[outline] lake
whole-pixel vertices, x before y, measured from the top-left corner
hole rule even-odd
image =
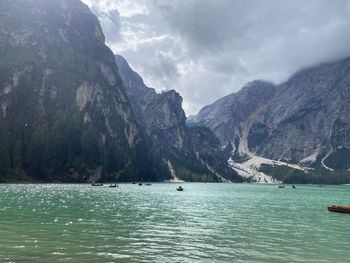
[[[349,262],[350,250],[350,214],[340,214],[328,212],[326,206],[330,204],[339,204],[350,205],[350,186],[327,186],[297,185],[296,190],[288,186],[283,190],[274,185],[238,184],[218,184],[184,183],[185,192],[176,192],[177,184],[162,184],[147,186],[141,186],[130,184],[120,184],[119,188],[95,187],[88,185],[49,184],[37,185],[0,185],[0,262],[169,262]]]

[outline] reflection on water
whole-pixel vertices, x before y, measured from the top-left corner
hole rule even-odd
[[[229,184],[183,184],[185,192],[176,191],[177,184],[154,184],[150,186],[124,185],[118,188],[94,187],[87,185],[0,185],[0,262],[332,262],[348,262],[350,240],[350,214],[337,214],[328,212],[326,208],[327,204],[350,204],[350,186],[329,187],[299,186],[295,189],[288,187],[281,189],[271,185]]]

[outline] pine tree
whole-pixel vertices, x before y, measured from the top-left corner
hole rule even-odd
[[[12,155],[12,163],[13,169],[15,169],[17,171],[21,171],[22,169],[22,141],[18,139],[15,143],[13,148]]]
[[[10,166],[10,161],[9,144],[9,140],[7,132],[7,127],[4,122],[0,122],[0,177],[5,175],[9,172]]]

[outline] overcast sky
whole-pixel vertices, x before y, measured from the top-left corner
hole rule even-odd
[[[223,96],[239,90],[246,82],[256,79],[263,79],[278,83],[283,82],[295,72],[301,68],[344,57],[350,55],[350,0],[83,0],[100,19],[108,44],[114,52],[123,55],[132,67],[142,76],[146,84],[158,90],[176,89],[184,97],[184,105],[187,115],[195,114],[202,106],[210,103]]]

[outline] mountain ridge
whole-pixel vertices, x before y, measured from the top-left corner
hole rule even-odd
[[[349,111],[350,81],[350,57],[333,62],[325,63],[298,71],[287,81],[278,85],[272,85],[270,93],[263,82],[252,82],[244,87],[241,91],[227,96],[200,110],[198,115],[189,120],[189,125],[204,125],[212,130],[220,140],[223,147],[231,143],[233,150],[230,157],[237,164],[242,163],[255,156],[283,162],[285,166],[293,164],[323,172],[334,172],[345,173],[350,168],[350,163],[347,158],[349,149],[349,142],[350,120],[348,116]],[[243,92],[247,90],[261,89],[262,94],[250,93],[248,100],[254,103],[249,105]],[[349,178],[345,174],[343,178]]]

